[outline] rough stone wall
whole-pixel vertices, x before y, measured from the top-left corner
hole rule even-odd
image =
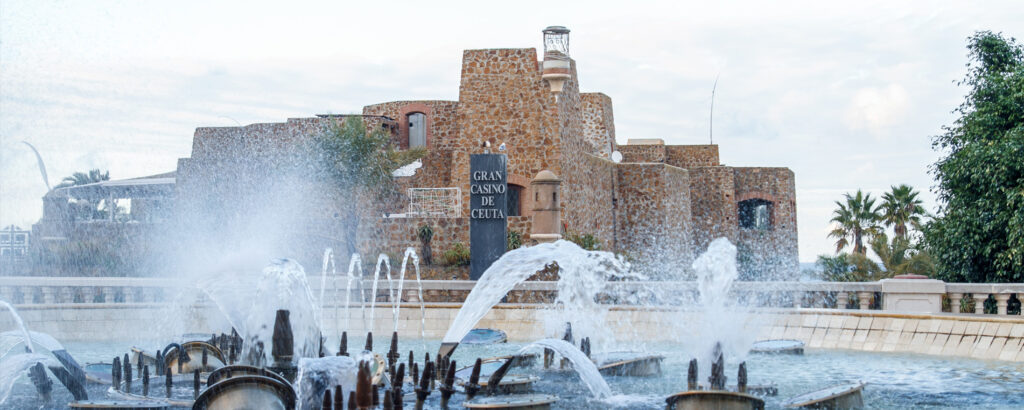
[[[747,264],[746,269],[758,276],[753,279],[795,279],[799,271],[794,173],[787,168],[743,168],[731,168],[734,172],[736,203],[753,198],[765,199],[772,202],[771,211],[771,230],[759,230],[738,228],[737,246],[741,249],[741,264]]]
[[[583,135],[584,139],[592,145],[592,152],[602,158],[609,158],[615,144],[615,136],[614,119],[611,98],[602,93],[580,93],[582,103]]]
[[[417,254],[421,253],[421,243],[418,236],[418,230],[421,225],[428,224],[433,228],[434,232],[431,243],[435,265],[441,263],[441,254],[450,249],[457,243],[461,243],[468,248],[470,237],[470,219],[466,217],[461,218],[380,218],[370,223],[365,223],[360,231],[360,245],[359,249],[364,259],[383,253],[394,256],[392,262],[403,255],[406,248],[411,247],[416,250]],[[517,231],[521,233],[524,243],[529,237],[529,233],[532,221],[530,217],[520,216],[508,217],[507,226],[509,231]]]
[[[571,61],[570,69],[571,78],[564,83],[563,90],[559,96],[555,113],[558,117],[560,145],[562,154],[560,159],[562,174],[558,175],[564,180],[560,188],[563,226],[570,232],[593,235],[600,241],[603,249],[612,250],[616,249],[613,206],[614,196],[614,163],[601,157],[587,134],[583,111],[584,104],[578,81],[575,61]],[[610,100],[607,100],[608,106],[610,114]]]
[[[662,246],[663,251],[662,260],[667,266],[662,267],[663,271],[669,274],[684,275],[692,270],[692,263],[695,257],[694,238],[695,227],[693,222],[690,171],[672,166],[665,166],[663,170],[665,191],[663,193],[663,210],[665,218]]]
[[[350,116],[290,119],[283,123],[257,124],[240,127],[196,128],[191,158],[179,159],[176,188],[176,206],[178,235],[175,240],[204,251],[216,249],[266,247],[267,251],[297,259],[306,266],[316,266],[323,247],[342,249],[347,240],[342,238],[341,217],[344,202],[338,198],[351,199],[328,180],[317,176],[314,137],[333,121],[347,121]],[[358,117],[365,121],[368,129],[379,128],[394,129],[394,122],[382,117]],[[373,206],[362,208],[369,214],[376,213]]]
[[[409,135],[407,115],[416,112],[423,112],[427,117],[428,134],[427,143],[428,154],[422,159],[423,166],[414,175],[402,182],[409,187],[451,187],[452,145],[458,137],[458,124],[456,119],[458,102],[439,100],[421,100],[419,101],[395,101],[365,106],[363,110],[363,115],[382,116],[394,119],[398,125],[397,131],[393,135],[392,142],[397,146],[407,149]]]
[[[541,77],[538,67],[536,48],[511,49],[465,50],[463,56],[459,102],[457,110],[458,137],[451,142],[452,157],[451,180],[453,185],[462,188],[464,212],[469,213],[469,154],[483,153],[482,142],[491,142],[491,152],[496,153],[499,145],[506,142],[507,148],[509,180],[528,181],[540,171],[547,169],[560,175],[559,160],[561,153],[558,141],[558,123],[554,110],[555,98]],[[526,183],[523,198],[533,197]]]
[[[665,147],[665,162],[670,165],[682,168],[688,168],[706,166],[719,166],[719,160],[718,145],[669,145]]]
[[[688,172],[683,169],[655,163],[621,163],[616,166],[618,179],[616,192],[617,200],[616,218],[618,245],[618,250],[633,259],[643,268],[656,277],[667,278],[688,272],[693,259],[689,189],[690,184]]]
[[[421,250],[421,244],[417,231],[421,225],[428,224],[433,228],[434,232],[431,243],[435,263],[440,263],[442,253],[458,243],[469,246],[469,218],[380,218],[369,224],[359,233],[362,238],[360,252],[365,255],[376,255],[380,253],[402,256],[406,248],[411,247],[419,254]]]
[[[691,207],[693,218],[694,240],[694,250],[696,255],[705,251],[711,240],[721,237],[725,237],[736,244],[738,225],[738,211],[734,192],[735,186],[733,169],[727,167],[696,167],[688,169],[691,182],[690,187]]]
[[[567,175],[562,179],[570,179],[575,182],[575,186],[570,188],[564,180],[561,187],[562,209],[562,221],[570,230],[577,233],[594,235],[600,242],[603,250],[615,251],[615,212],[613,205],[615,195],[616,175],[615,163],[593,155],[582,155],[577,163],[565,163],[563,167]]]
[[[615,148],[623,155],[622,162],[647,163],[666,163],[666,151],[664,145],[619,145]]]

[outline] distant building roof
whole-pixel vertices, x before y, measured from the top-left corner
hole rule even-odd
[[[62,192],[71,197],[82,199],[104,199],[109,197],[142,199],[151,198],[165,198],[173,195],[176,180],[174,171],[160,174],[127,179],[104,181],[90,184],[59,188],[53,191]]]

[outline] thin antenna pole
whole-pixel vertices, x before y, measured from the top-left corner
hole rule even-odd
[[[710,111],[709,120],[709,143],[713,145],[713,113],[715,92],[717,87],[717,83],[720,75],[720,72],[716,77],[712,90]]]

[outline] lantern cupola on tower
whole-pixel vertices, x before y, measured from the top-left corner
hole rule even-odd
[[[542,78],[548,81],[551,88],[551,92],[558,93],[562,91],[564,82],[570,78],[569,35],[570,30],[562,26],[550,26],[543,30],[544,44],[544,57],[542,74]]]

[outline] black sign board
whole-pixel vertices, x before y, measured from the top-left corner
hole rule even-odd
[[[470,241],[471,263],[470,279],[477,280],[482,276],[486,269],[506,251],[507,189],[507,157],[503,154],[472,154],[471,158],[470,193]]]

